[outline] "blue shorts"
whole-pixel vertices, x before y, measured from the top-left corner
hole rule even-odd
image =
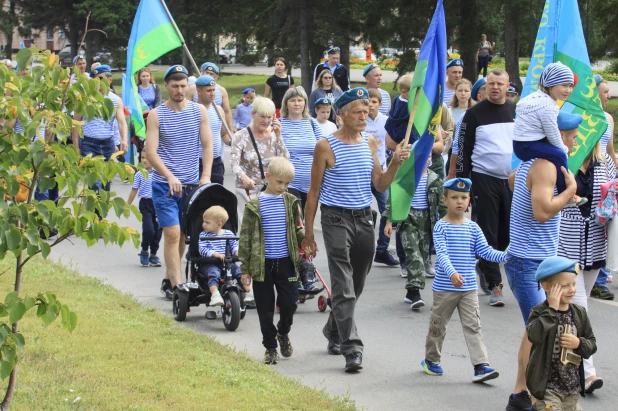
[[[152,199],[160,227],[163,228],[178,225],[182,225],[182,216],[184,205],[184,189],[182,197],[175,194],[169,197],[166,197],[170,190],[169,184],[156,182],[152,181]]]
[[[523,259],[507,253],[507,260],[504,267],[508,279],[509,285],[519,305],[520,310],[524,320],[524,324],[527,324],[531,309],[535,306],[545,301],[546,297],[545,291],[541,288],[535,278],[536,271],[542,260]]]

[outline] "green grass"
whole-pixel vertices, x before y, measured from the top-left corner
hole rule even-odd
[[[40,291],[52,291],[79,316],[76,330],[71,335],[56,322],[46,328],[34,313],[28,313],[19,326],[26,339],[26,347],[18,364],[18,382],[12,410],[48,410],[98,409],[115,410],[138,409],[142,410],[265,409],[354,409],[353,403],[343,398],[332,398],[323,392],[303,386],[300,382],[283,376],[248,356],[216,342],[208,336],[199,334],[180,325],[154,308],[143,306],[130,296],[100,282],[43,259],[36,259],[26,265],[22,295],[33,295]],[[0,261],[0,281],[1,299],[12,287],[12,266],[6,261]],[[0,381],[0,391],[3,397],[7,381]]]

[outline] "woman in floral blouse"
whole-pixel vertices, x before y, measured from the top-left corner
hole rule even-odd
[[[256,97],[252,106],[252,121],[249,126],[236,132],[232,140],[231,167],[235,177],[236,187],[235,191],[238,201],[238,209],[239,225],[243,215],[245,204],[250,200],[249,195],[252,199],[261,192],[264,186],[258,157],[250,133],[254,136],[262,164],[262,168],[265,173],[271,158],[278,156],[289,158],[289,153],[285,146],[281,134],[281,124],[275,117],[275,106],[271,100],[263,97]]]

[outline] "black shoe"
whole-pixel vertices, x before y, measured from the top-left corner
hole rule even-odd
[[[408,304],[412,304],[413,300],[413,298],[414,294],[412,289],[408,289],[406,295],[404,299],[404,302]]]
[[[531,411],[534,409],[532,403],[531,398],[528,392],[525,390],[521,392],[515,397],[513,393],[509,397],[508,403],[506,407],[506,411]]]
[[[613,300],[615,296],[614,295],[608,288],[609,287],[601,286],[594,286],[591,291],[590,297],[596,298],[604,300]]]
[[[491,291],[486,283],[484,275],[480,269],[479,265],[479,261],[477,261],[475,265],[475,271],[479,278],[479,284],[481,288],[485,294],[490,295]]]
[[[166,299],[171,301],[173,298],[173,291],[170,280],[164,279],[161,286],[160,290],[162,294]]]
[[[323,330],[323,335],[328,339],[327,352],[332,355],[341,355],[339,339],[338,337],[329,337],[326,333],[324,327]]]
[[[377,253],[376,253],[374,258],[374,262],[379,263],[381,263],[390,266],[395,266],[399,265],[399,261],[392,256],[389,251],[385,251]]]
[[[263,363],[269,365],[273,364],[276,364],[279,357],[276,348],[270,348],[265,351],[264,359]]]
[[[293,353],[293,347],[291,343],[288,335],[283,335],[277,334],[277,339],[279,343],[280,347],[281,355],[286,358],[291,356]]]
[[[421,298],[419,289],[410,289],[409,292],[411,297],[410,300],[410,308],[413,310],[417,310],[421,308],[425,305],[424,301]]]
[[[362,352],[354,351],[345,355],[346,364],[345,367],[345,372],[354,372],[362,369]]]

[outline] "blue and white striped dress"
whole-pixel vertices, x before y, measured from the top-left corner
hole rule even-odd
[[[262,229],[264,234],[265,254],[265,258],[270,259],[277,259],[289,257],[287,238],[286,210],[283,196],[263,193],[258,198],[262,225]]]
[[[535,219],[532,208],[531,193],[528,189],[526,183],[528,173],[531,166],[536,159],[521,163],[516,171],[510,221],[510,243],[507,250],[508,254],[524,259],[537,260],[542,260],[557,255],[560,223],[560,213],[544,223],[540,223]]]
[[[390,95],[388,92],[382,89],[379,89],[380,92],[382,97],[381,105],[378,110],[381,113],[386,116],[388,116],[389,115],[390,103],[391,102]]]
[[[134,178],[134,182],[132,188],[138,190],[137,194],[138,198],[142,198],[151,199],[152,197],[152,174],[154,170],[151,170],[148,174],[148,179],[144,178],[141,172],[136,172]]]
[[[436,251],[436,275],[431,290],[439,292],[460,292],[476,290],[477,286],[475,267],[477,255],[486,260],[499,263],[506,261],[506,253],[496,250],[489,246],[479,226],[467,218],[463,224],[455,225],[441,219],[435,224],[433,238]],[[455,273],[459,273],[463,278],[463,287],[457,288],[451,282],[450,278]]]
[[[321,128],[315,119],[308,118],[304,118],[300,120],[291,120],[283,117],[280,119],[281,125],[281,132],[284,143],[290,155],[290,160],[294,166],[295,170],[295,174],[293,179],[290,184],[291,187],[305,193],[309,190],[314,149],[318,140],[323,137]]]
[[[86,121],[83,127],[84,132],[84,136],[95,139],[99,139],[102,140],[114,137],[114,122],[116,122],[116,113],[114,112],[112,117],[110,121],[106,122],[103,118],[93,118],[92,121]],[[118,108],[118,98],[111,90],[105,98],[111,99],[116,109]]]
[[[159,146],[157,152],[163,162],[170,172],[183,184],[196,184],[199,180],[198,160],[200,149],[200,132],[201,114],[199,105],[189,101],[183,111],[175,112],[169,109],[165,103],[156,108],[159,121]],[[167,183],[166,179],[155,170],[152,176],[154,182]]]
[[[223,146],[221,136],[221,129],[222,123],[216,111],[215,106],[211,104],[207,110],[212,137],[213,151],[213,159],[216,158],[221,157],[223,149]],[[202,149],[200,140],[200,159],[202,158],[201,153]]]
[[[427,199],[427,187],[428,175],[427,173],[422,176],[416,189],[411,204],[411,208],[418,210],[425,210],[429,208],[429,205]]]
[[[372,202],[371,181],[371,174],[374,167],[373,158],[368,143],[368,135],[362,132],[362,142],[355,144],[345,144],[331,134],[327,138],[335,157],[335,165],[331,168],[325,168],[320,195],[320,203],[329,206],[350,209],[362,209],[370,206]]]
[[[221,254],[226,254],[226,245],[227,241],[223,240],[217,240],[213,241],[203,240],[200,239],[198,243],[198,250],[201,255],[207,257],[212,257],[215,252]],[[225,230],[224,234],[219,234],[208,232],[203,231],[200,233],[200,237],[233,237],[235,236],[233,232],[229,230]],[[234,254],[238,251],[239,245],[238,240],[230,240],[231,253]]]

